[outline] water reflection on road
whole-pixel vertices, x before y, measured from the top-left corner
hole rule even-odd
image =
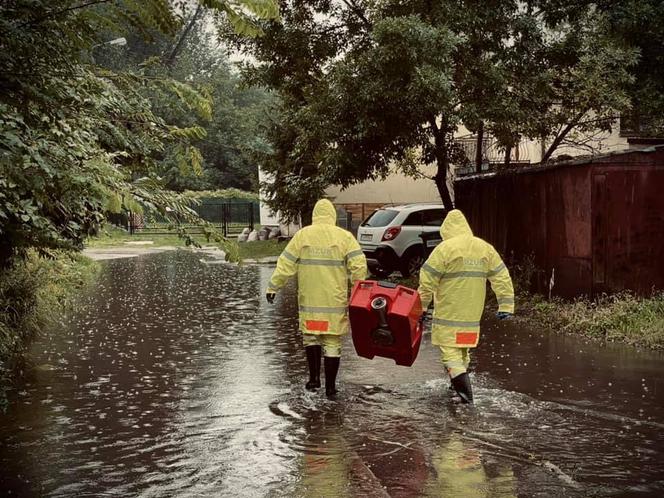
[[[427,339],[413,368],[397,367],[389,360],[357,358],[347,340],[340,374],[343,392],[336,403],[303,390],[306,367],[297,327],[295,295],[292,285],[271,307],[262,300],[271,267],[237,267],[200,261],[196,254],[179,252],[105,262],[103,275],[91,294],[81,300],[77,310],[34,346],[34,367],[25,383],[17,388],[9,412],[0,417],[0,489],[18,496],[94,496],[104,493],[126,496],[488,496],[661,496],[664,492],[662,430],[664,426],[664,356],[615,346],[603,347],[568,337],[522,330],[518,324],[488,323],[474,361],[476,410],[449,401],[437,353]]]

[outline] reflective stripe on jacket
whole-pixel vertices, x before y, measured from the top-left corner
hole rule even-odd
[[[303,333],[343,335],[349,331],[348,310],[348,279],[349,273],[352,282],[365,279],[367,275],[366,259],[355,237],[349,232],[336,226],[336,210],[330,201],[323,199],[316,203],[313,213],[313,224],[298,231],[279,257],[276,268],[269,283],[267,292],[277,292],[289,278],[297,274],[300,329]]]
[[[420,282],[419,291],[423,308],[426,309],[433,299],[434,307],[432,330],[432,343],[439,346],[456,347],[476,347],[479,340],[480,323],[485,301],[487,278],[496,295],[500,311],[514,313],[514,294],[512,282],[508,270],[493,246],[473,235],[470,227],[460,210],[451,210],[441,226],[442,243],[437,246],[420,270]]]

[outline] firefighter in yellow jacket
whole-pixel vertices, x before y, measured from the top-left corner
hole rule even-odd
[[[333,397],[336,393],[335,383],[340,361],[342,336],[349,331],[348,308],[348,275],[353,283],[367,277],[366,259],[358,243],[352,234],[336,225],[336,211],[330,200],[322,199],[317,202],[313,211],[312,224],[298,231],[281,254],[267,290],[267,301],[272,303],[276,293],[289,278],[297,274],[298,284],[299,325],[302,334],[309,368],[309,380],[306,384],[307,390],[314,390],[320,387],[321,354],[324,356],[325,386],[327,397]]]
[[[434,250],[420,270],[420,285],[418,290],[425,311],[433,300],[434,307],[432,325],[432,344],[440,346],[443,364],[449,374],[454,389],[465,403],[473,403],[471,384],[467,371],[470,360],[470,349],[477,346],[480,333],[480,319],[484,308],[487,278],[496,295],[499,307],[497,318],[502,319],[509,318],[514,312],[514,295],[512,282],[508,270],[495,249],[485,241],[474,236],[463,213],[458,210],[452,210],[447,215],[440,229],[443,240]]]

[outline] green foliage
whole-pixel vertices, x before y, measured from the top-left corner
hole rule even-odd
[[[236,200],[258,201],[260,197],[256,193],[244,191],[233,188],[228,189],[196,191],[186,191],[182,193],[182,198],[188,200],[193,200],[200,201],[204,199],[213,199]]]
[[[172,160],[180,172],[201,174],[205,158],[194,142],[204,141],[208,131],[193,119],[182,123],[170,121],[169,114],[158,112],[160,102],[167,102],[198,120],[213,121],[212,91],[152,70],[158,54],[145,54],[135,66],[96,64],[105,52],[117,56],[119,48],[105,43],[123,35],[131,39],[169,40],[181,30],[182,20],[177,11],[186,4],[164,0],[125,0],[80,2],[76,0],[5,0],[0,9],[0,222],[0,378],[8,372],[8,359],[21,351],[31,336],[43,325],[45,317],[61,307],[67,294],[59,291],[77,286],[82,279],[81,263],[53,251],[81,249],[86,238],[98,232],[106,212],[154,210],[177,226],[179,221],[200,222],[187,199],[165,189],[166,184],[160,176],[165,161]],[[277,18],[276,2],[269,0],[221,0],[207,3],[217,14],[233,16],[233,24],[255,23],[259,17]],[[226,240],[210,225],[205,223],[206,239],[222,246],[230,259],[239,259],[237,244]],[[188,244],[197,242],[182,228],[176,231]],[[40,256],[59,257],[48,262]]]
[[[118,71],[91,64],[96,49],[104,42],[96,38],[128,32],[139,32],[150,38],[175,34],[181,24],[173,5],[165,0],[76,3],[72,0],[64,0],[55,8],[45,1],[9,0],[0,10],[1,53],[0,62],[0,188],[0,267],[8,267],[16,256],[24,256],[28,249],[81,249],[83,240],[97,230],[105,209],[139,211],[142,206],[157,210],[166,217],[190,218],[196,215],[177,194],[166,192],[158,175],[166,155],[172,157],[180,172],[198,174],[203,171],[203,156],[191,141],[205,138],[206,130],[194,122],[181,126],[170,124],[153,110],[157,97],[167,98],[204,120],[212,119],[212,102],[208,93],[182,81],[150,73],[151,61],[131,71]],[[215,9],[247,9],[254,14],[275,18],[276,12],[268,1],[222,2]]]
[[[272,0],[237,0],[233,1],[219,0],[201,0],[201,4],[207,7],[221,11],[225,13],[225,18],[232,26],[237,34],[245,36],[254,37],[261,35],[263,32],[258,22],[259,19],[266,19],[277,20],[279,17],[279,11],[278,4]]]
[[[601,18],[606,28],[606,32],[618,47],[636,51],[636,64],[631,65],[629,71],[631,78],[621,90],[626,91],[632,108],[628,113],[639,129],[641,136],[664,136],[664,11],[661,0],[626,0],[618,2],[597,2],[586,0],[572,2],[556,1],[537,1],[533,4],[541,9],[547,25],[566,23],[572,25],[589,10]],[[609,75],[606,81],[613,81]]]
[[[626,46],[633,47],[638,51],[638,62],[630,71],[633,77],[628,89],[633,111],[640,120],[641,134],[653,136],[664,137],[664,11],[660,0],[631,0],[619,2],[610,2],[603,10],[606,16],[610,31],[616,37]]]
[[[387,0],[380,1],[327,2],[323,1],[283,3],[281,23],[265,23],[265,36],[255,40],[226,36],[259,62],[246,68],[245,77],[275,90],[282,100],[269,134],[272,148],[260,158],[261,167],[275,179],[263,186],[273,209],[284,211],[291,220],[310,208],[309,198],[319,197],[330,183],[345,186],[367,179],[383,177],[396,167],[413,176],[422,175],[412,161],[414,150],[422,163],[437,165],[436,183],[443,202],[451,204],[452,167],[469,161],[454,139],[460,124],[475,132],[481,124],[505,148],[514,147],[522,137],[546,141],[548,157],[561,146],[580,139],[590,131],[608,129],[616,114],[630,107],[628,87],[634,82],[632,71],[637,56],[634,47],[615,36],[613,16],[593,5],[573,2],[409,2]]]
[[[370,47],[351,52],[330,71],[327,90],[320,98],[314,111],[325,115],[324,128],[318,131],[322,135],[330,133],[327,141],[336,143],[324,158],[326,167],[342,186],[369,178],[387,176],[394,161],[401,161],[414,147],[423,150],[426,162],[433,162],[432,137],[426,128],[427,116],[433,117],[446,110],[449,115],[455,111],[450,104],[453,92],[451,79],[452,55],[456,42],[455,36],[444,26],[435,27],[415,16],[398,18],[385,18],[373,24]]]
[[[618,113],[628,110],[631,106],[628,89],[633,80],[631,71],[636,61],[636,50],[617,43],[610,32],[606,17],[591,10],[582,14],[570,25],[565,25],[556,32],[561,41],[554,41],[546,48],[547,66],[547,78],[540,78],[545,84],[537,87],[537,93],[529,94],[529,103],[540,111],[534,114],[538,120],[523,118],[517,124],[522,134],[530,138],[543,137],[549,145],[542,161],[547,161],[560,145],[584,145],[583,138],[598,130],[610,131]]]
[[[105,51],[97,57],[106,67],[119,71],[128,71],[141,74],[152,82],[176,82],[174,89],[160,83],[157,89],[147,93],[156,115],[173,126],[170,133],[173,145],[166,144],[158,164],[157,173],[165,179],[168,188],[179,191],[190,189],[199,190],[234,187],[246,190],[257,189],[257,168],[255,158],[256,152],[267,149],[261,128],[271,98],[266,92],[258,88],[243,88],[237,75],[232,71],[225,52],[208,28],[209,14],[201,14],[190,17],[174,38],[168,35],[156,36],[150,42],[127,35],[130,40],[120,59],[111,51]]]
[[[68,252],[50,252],[48,258],[39,257],[34,251],[29,251],[25,259],[6,269],[0,270],[0,385],[6,381],[29,341],[54,319],[54,309],[59,311],[69,306],[78,294],[92,279],[98,273],[99,265],[88,258]],[[0,406],[3,397],[0,391]]]

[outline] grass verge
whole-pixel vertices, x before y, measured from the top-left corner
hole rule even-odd
[[[546,300],[540,295],[523,295],[517,300],[518,308],[517,318],[533,326],[546,327],[556,331],[569,333],[610,342],[621,342],[635,346],[656,349],[664,349],[664,292],[648,297],[638,297],[626,292],[602,297],[595,300],[579,299],[570,302],[557,298]]]
[[[151,247],[182,247],[186,246],[186,241],[175,233],[167,235],[160,235],[140,234],[130,235],[124,230],[109,225],[100,236],[89,238],[86,242],[86,246],[90,248],[99,248],[123,246],[128,242],[143,242],[152,241]],[[264,241],[245,242],[237,244],[239,250],[239,254],[242,259],[257,259],[267,257],[280,255],[287,243],[286,241],[268,240]],[[208,242],[205,236],[201,235],[193,235],[192,238],[201,245],[210,245],[214,242]]]
[[[87,239],[86,246],[92,248],[99,248],[119,246],[123,246],[127,242],[141,242],[152,241],[151,247],[161,247],[165,246],[184,247],[186,243],[185,239],[180,237],[174,231],[172,234],[164,235],[137,234],[131,235],[126,231],[116,227],[111,226],[107,226],[99,236]],[[192,239],[202,245],[208,244],[206,237],[202,235],[192,235]]]
[[[17,260],[10,268],[0,272],[0,409],[5,403],[4,392],[18,366],[23,363],[24,354],[32,339],[58,314],[53,311],[64,309],[70,305],[79,291],[92,281],[99,269],[99,264],[77,253],[55,252],[52,259],[44,259],[31,252],[25,260]]]

